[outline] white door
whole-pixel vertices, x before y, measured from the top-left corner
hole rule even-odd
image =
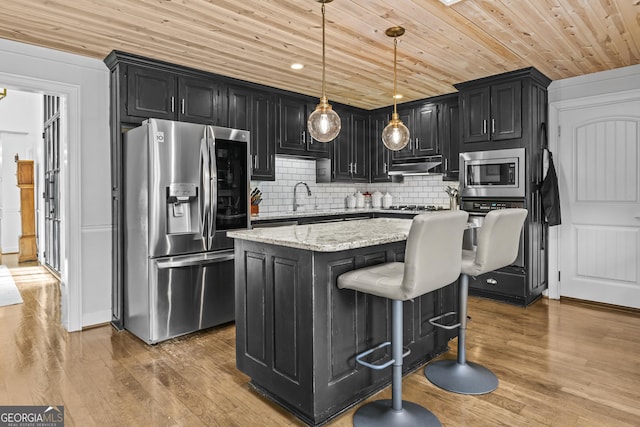
[[[640,152],[640,100],[635,100],[559,111],[560,132],[556,167],[558,172],[562,214],[562,224],[558,231],[558,268],[560,272],[560,295],[569,297],[623,306],[640,308],[640,282],[638,266],[640,258],[640,181],[638,168]]]

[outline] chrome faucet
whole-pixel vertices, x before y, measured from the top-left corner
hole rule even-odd
[[[299,185],[303,185],[306,187],[307,191],[307,197],[311,197],[312,194],[310,190],[308,185],[304,182],[299,182],[295,184],[293,191],[293,211],[297,211],[298,206],[299,207],[304,205],[302,204],[298,204],[296,195],[297,193],[297,188]]]

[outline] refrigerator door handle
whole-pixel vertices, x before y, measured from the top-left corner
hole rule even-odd
[[[205,135],[201,141],[200,154],[200,204],[200,221],[202,236],[205,241],[207,251],[209,248],[206,241],[208,234],[208,230],[211,226],[209,219],[210,205],[210,201],[211,197],[210,192],[210,170],[207,139],[206,130],[205,131]]]
[[[212,249],[214,237],[216,229],[217,203],[217,166],[216,147],[214,131],[212,126],[207,126],[207,144],[209,155],[209,171],[210,177],[209,186],[209,201],[210,207],[209,216],[210,224],[208,230],[207,249],[210,250]]]
[[[209,253],[190,256],[173,257],[168,259],[160,260],[156,261],[156,268],[160,270],[165,269],[187,267],[211,264],[233,260],[234,258],[234,251],[225,251],[212,255]]]

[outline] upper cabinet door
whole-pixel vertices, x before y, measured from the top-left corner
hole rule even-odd
[[[351,181],[353,169],[352,151],[352,114],[342,111],[337,111],[341,118],[341,130],[337,137],[332,141],[333,149],[332,168],[333,172],[332,181]]]
[[[443,171],[445,175],[445,179],[457,179],[459,170],[460,134],[460,126],[458,96],[456,95],[441,103],[441,109],[439,113],[439,142],[443,159]]]
[[[382,132],[388,123],[389,119],[388,114],[381,113],[383,114],[377,114],[370,117],[370,133],[368,139],[371,149],[371,182],[387,182],[391,180],[388,173],[390,162],[390,151],[384,145],[381,138]]]
[[[179,86],[177,108],[179,121],[216,125],[223,125],[221,118],[225,115],[221,108],[220,93],[220,88],[218,83],[207,80],[180,76],[178,79]]]
[[[146,118],[157,118],[173,120],[176,116],[176,77],[174,74],[151,68],[128,65],[127,82],[127,115]]]
[[[351,145],[352,147],[352,176],[354,181],[359,181],[368,182],[369,178],[369,140],[368,136],[369,126],[368,117],[365,115],[357,114],[353,114],[352,119]]]
[[[489,131],[490,109],[490,86],[467,90],[462,93],[462,112],[463,138],[464,142],[477,142],[488,141],[490,135]]]
[[[439,153],[438,140],[438,107],[434,104],[426,104],[415,108],[414,113],[416,125],[415,130],[416,134],[414,138],[415,143],[414,153],[414,157],[420,157],[434,155]]]
[[[515,81],[491,86],[491,140],[497,140],[514,139],[522,137],[522,85],[521,81]]]
[[[305,115],[306,105],[298,99],[282,96],[279,103],[279,113],[280,129],[277,141],[277,152],[284,154],[300,154],[304,155],[307,151],[306,146],[306,135],[305,128],[306,124]]]
[[[276,119],[276,107],[274,97],[270,94],[239,87],[228,87],[228,125],[232,128],[247,130],[251,132],[250,139],[250,155],[251,179],[256,180],[275,180],[275,141],[277,124]]]
[[[255,93],[252,98],[251,106],[252,114],[251,140],[252,154],[252,174],[251,178],[255,180],[264,180],[275,181],[275,158],[276,122],[276,104],[273,96],[265,93]]]

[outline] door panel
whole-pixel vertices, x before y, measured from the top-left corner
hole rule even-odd
[[[462,115],[463,131],[462,138],[464,143],[488,141],[489,137],[488,126],[490,102],[490,87],[484,87],[479,89],[469,90],[462,93]]]
[[[559,230],[558,263],[561,272],[560,295],[618,305],[640,308],[640,283],[637,266],[640,259],[640,199],[638,167],[640,150],[640,100],[561,111],[559,119],[562,126],[558,149],[558,168],[563,224]]]
[[[44,260],[45,264],[57,272],[60,272],[60,228],[61,224],[60,205],[60,188],[59,184],[60,166],[60,154],[59,150],[60,142],[60,97],[44,95],[44,156],[45,160],[44,169]]]
[[[131,116],[150,118],[175,119],[175,108],[176,80],[175,75],[162,71],[150,68],[128,65],[127,100],[127,113]]]
[[[437,106],[434,104],[427,104],[415,110],[416,127],[414,139],[415,143],[414,157],[428,156],[440,153],[439,152],[437,139],[438,135]]]
[[[203,231],[200,204],[206,195],[200,185],[200,149],[206,127],[188,123],[152,120],[149,127],[149,165],[150,169],[149,184],[149,249],[151,257],[175,254],[199,252],[206,250],[206,243],[202,236]],[[190,193],[189,200],[182,202],[171,196],[180,189],[191,190],[195,188],[195,193]]]
[[[219,91],[218,84],[207,80],[193,78],[179,77],[179,117],[180,121],[190,122],[215,125],[220,124],[219,117],[224,116],[220,110]]]
[[[521,81],[517,81],[496,85],[491,87],[491,114],[492,118],[491,125],[491,140],[497,140],[516,139],[522,137],[522,106],[522,85]]]

